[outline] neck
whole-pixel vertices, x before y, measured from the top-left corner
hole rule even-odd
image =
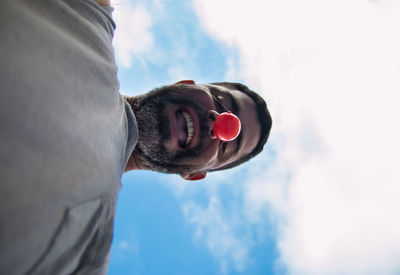
[[[133,170],[140,170],[142,169],[140,165],[139,165],[135,159],[133,154],[132,154],[129,159],[128,161],[125,169],[124,172],[127,172]]]

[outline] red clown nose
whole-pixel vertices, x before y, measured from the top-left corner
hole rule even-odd
[[[214,134],[215,134],[217,138],[224,142],[227,141],[231,141],[235,139],[239,134],[241,129],[241,123],[238,117],[229,111],[227,112],[222,113],[216,117],[213,127]]]

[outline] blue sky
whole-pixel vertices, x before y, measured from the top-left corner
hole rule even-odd
[[[400,273],[400,223],[398,217],[400,189],[398,167],[400,152],[399,97],[400,83],[400,3],[394,0],[332,0],[238,1],[121,0],[113,2],[117,30],[114,40],[122,94],[134,95],[184,79],[192,79],[199,83],[222,81],[243,82],[266,99],[274,121],[269,143],[263,153],[243,166],[227,171],[210,174],[202,183],[188,183],[173,175],[165,175],[152,172],[134,171],[124,175],[119,199],[109,274],[212,274],[365,275],[374,274],[394,275]]]

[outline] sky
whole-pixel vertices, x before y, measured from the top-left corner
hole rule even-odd
[[[132,171],[123,176],[117,211],[109,274],[172,275],[220,274],[349,275],[400,275],[400,177],[398,168],[400,152],[399,102],[400,96],[400,2],[396,0],[283,0],[279,1],[199,0],[188,1],[170,0],[113,0],[114,16],[117,26],[114,42],[122,94],[137,95],[163,85],[174,83],[182,79],[192,79],[199,83],[222,81],[242,82],[264,97],[273,117],[273,126],[268,144],[260,155],[243,165],[227,171],[211,173],[202,182],[186,182],[177,176],[146,171]]]

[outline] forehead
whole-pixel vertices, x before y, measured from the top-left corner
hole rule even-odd
[[[241,132],[239,137],[235,140],[230,142],[229,146],[234,148],[237,144],[239,138],[240,140],[239,147],[237,153],[232,155],[229,159],[219,162],[217,167],[221,167],[225,165],[235,161],[251,153],[254,149],[258,143],[261,133],[261,127],[258,118],[257,108],[255,103],[253,99],[243,92],[229,85],[210,85],[210,89],[211,88],[217,89],[218,92],[226,94],[228,98],[230,94],[233,96],[229,99],[225,99],[228,101],[231,108],[236,109],[232,105],[237,105],[237,110],[236,112],[232,110],[239,118],[241,122]],[[233,100],[233,102],[229,101]]]

